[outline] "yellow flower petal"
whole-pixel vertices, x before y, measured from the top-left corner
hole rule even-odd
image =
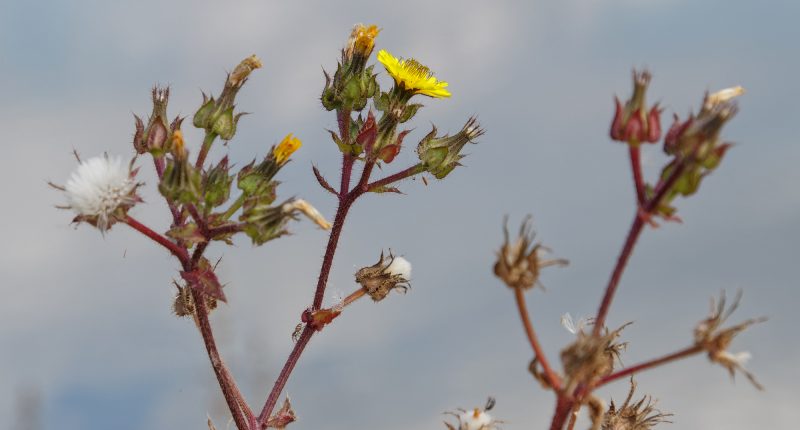
[[[400,59],[393,56],[385,50],[380,50],[377,55],[378,61],[382,63],[389,74],[394,80],[396,85],[415,94],[420,94],[436,98],[441,98],[450,97],[451,93],[446,89],[448,83],[435,78],[429,68],[425,66],[413,59]]]
[[[290,133],[283,139],[279,145],[275,147],[273,151],[273,155],[275,160],[278,164],[282,164],[298,149],[302,146],[302,142],[297,138]]]

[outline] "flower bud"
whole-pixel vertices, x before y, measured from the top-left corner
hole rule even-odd
[[[171,201],[182,203],[195,203],[200,199],[202,186],[202,178],[200,172],[190,164],[186,153],[181,146],[179,150],[173,154],[173,157],[167,160],[167,164],[163,176],[159,185],[159,190],[162,195]]]
[[[240,62],[232,72],[228,74],[224,87],[218,99],[203,94],[203,101],[200,108],[196,112],[193,118],[194,127],[205,129],[207,133],[218,136],[224,140],[231,140],[235,134],[238,121],[243,113],[234,114],[235,99],[238,92],[247,80],[252,71],[262,67],[262,63],[254,54]]]
[[[434,126],[432,131],[421,140],[417,148],[417,152],[420,160],[426,169],[434,176],[439,179],[443,179],[456,167],[461,165],[459,161],[465,157],[460,152],[467,143],[474,143],[475,139],[485,132],[480,127],[475,118],[470,118],[461,130],[453,136],[446,135],[442,137],[436,137],[437,130]]]
[[[219,163],[203,174],[203,179],[202,184],[203,194],[206,206],[211,208],[219,206],[226,202],[229,198],[231,185],[233,181],[233,176],[229,174],[228,156],[224,156]]]
[[[633,94],[623,107],[619,99],[615,98],[615,114],[611,124],[610,135],[611,139],[637,145],[642,142],[655,143],[660,139],[661,132],[660,117],[661,111],[657,104],[652,107],[648,111],[645,98],[651,76],[648,71],[638,72],[634,69],[633,74],[634,89]]]
[[[375,25],[367,26],[358,23],[353,29],[346,45],[342,52],[342,58],[333,77],[324,72],[326,81],[321,98],[322,105],[328,110],[360,111],[364,109],[368,100],[378,93],[379,89],[372,66],[365,67],[374,46],[374,40],[380,31]]]
[[[153,109],[146,127],[140,118],[135,115],[135,132],[133,142],[134,147],[139,155],[150,151],[154,156],[161,157],[168,149],[168,141],[171,135],[170,128],[166,113],[169,96],[169,87],[164,88],[154,87],[152,90],[152,97]]]
[[[302,142],[290,133],[277,146],[273,146],[268,154],[262,162],[256,165],[254,161],[242,168],[239,172],[237,186],[247,195],[253,195],[262,193],[269,188],[274,188],[272,180],[281,168],[288,163],[291,155],[293,153],[302,146]]]
[[[387,259],[382,252],[377,264],[359,269],[355,275],[356,282],[360,284],[367,294],[376,302],[384,299],[390,291],[396,288],[402,289],[404,293],[409,288],[409,284],[411,273],[411,265],[407,260],[402,257],[395,257],[390,253]]]

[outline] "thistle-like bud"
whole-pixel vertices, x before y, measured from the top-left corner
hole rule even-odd
[[[550,266],[563,266],[569,263],[564,259],[546,259],[542,258],[550,250],[539,243],[533,244],[535,236],[532,226],[532,220],[529,215],[522,223],[516,240],[511,243],[507,227],[507,219],[503,226],[504,236],[504,242],[497,254],[498,259],[494,266],[494,273],[499,278],[510,288],[530,289],[537,285],[542,285],[538,282],[541,269]]]
[[[55,188],[65,192],[67,204],[63,209],[72,209],[76,214],[73,223],[85,222],[96,227],[103,233],[109,229],[116,222],[125,219],[128,210],[142,200],[136,193],[137,189],[141,184],[134,181],[138,170],[133,168],[133,161],[126,163],[119,158],[105,155],[84,161],[79,160],[80,164],[63,187],[51,184]]]
[[[254,54],[239,63],[227,77],[224,87],[218,99],[203,94],[203,101],[200,108],[196,112],[193,118],[194,127],[205,129],[207,133],[218,136],[224,140],[231,140],[235,134],[238,121],[244,113],[234,114],[235,102],[236,95],[247,80],[252,71],[262,67],[260,59]]]
[[[181,131],[177,129],[171,138],[172,146],[171,150],[172,156],[168,161],[159,185],[159,190],[162,195],[171,201],[182,203],[195,203],[200,199],[202,187],[202,177],[200,173],[188,160],[188,154],[186,150]]]
[[[203,174],[202,185],[203,194],[206,206],[211,208],[219,206],[223,204],[229,199],[231,186],[233,181],[233,176],[229,174],[229,169],[228,157],[226,156],[220,160],[218,164],[213,167]]]
[[[302,146],[302,142],[291,134],[288,134],[277,146],[273,146],[268,154],[261,163],[256,165],[254,161],[242,168],[239,172],[237,186],[248,196],[264,193],[275,185],[272,180],[281,168],[288,163],[291,155]]]
[[[763,388],[751,373],[744,368],[745,363],[752,357],[749,352],[745,351],[734,353],[729,352],[728,348],[737,335],[752,325],[766,321],[766,318],[749,319],[737,325],[723,329],[721,327],[738,306],[743,292],[739,291],[732,304],[726,310],[726,299],[724,291],[717,303],[712,298],[710,315],[696,326],[694,334],[696,344],[704,349],[708,354],[709,360],[722,366],[729,372],[730,376],[734,378],[736,371],[743,373],[754,386],[760,390]]]
[[[703,179],[719,166],[726,153],[732,145],[721,141],[720,136],[722,127],[737,113],[737,105],[730,99],[744,92],[739,86],[706,96],[701,109],[697,116],[692,115],[685,121],[680,121],[677,115],[664,140],[664,150],[667,154],[675,156],[673,160],[662,169],[661,176],[662,180],[666,180],[680,167],[680,174],[658,209],[659,214],[669,217],[676,210],[669,204],[679,195],[686,197],[696,193]]]
[[[480,127],[475,118],[470,118],[458,133],[452,136],[447,135],[440,137],[436,137],[437,130],[436,127],[418,143],[417,151],[419,158],[423,165],[432,175],[438,179],[442,179],[448,175],[452,170],[461,165],[460,160],[466,156],[460,153],[467,143],[475,143],[474,140],[484,134],[484,130]]]
[[[133,140],[133,145],[139,155],[149,152],[155,156],[160,157],[169,150],[168,143],[171,136],[171,130],[169,121],[167,119],[167,108],[169,97],[169,87],[161,88],[156,86],[152,90],[152,97],[153,109],[146,126],[138,116],[134,115],[135,119],[135,132]]]
[[[657,142],[660,138],[661,133],[660,116],[661,111],[657,104],[648,110],[646,103],[646,91],[652,75],[647,71],[639,72],[633,70],[633,94],[623,107],[619,99],[615,98],[615,115],[612,121],[610,132],[611,139],[628,143],[634,145],[644,142],[653,143]]]
[[[337,65],[337,69],[332,79],[325,71],[326,82],[321,97],[321,102],[327,110],[361,111],[365,108],[367,101],[380,91],[376,80],[376,76],[373,72],[373,66],[365,67],[374,46],[374,41],[380,31],[375,25],[367,26],[358,23],[353,29],[346,45],[342,52],[342,61]]]
[[[282,236],[288,234],[287,225],[290,220],[296,220],[300,214],[304,215],[324,229],[330,229],[330,223],[309,203],[301,199],[289,199],[276,206],[270,206],[267,199],[259,199],[255,197],[244,201],[242,216],[238,219],[245,223],[243,230],[251,239],[255,245],[259,245]]]
[[[631,387],[624,403],[618,409],[613,400],[612,400],[609,408],[602,417],[601,430],[650,430],[656,425],[662,423],[671,423],[668,419],[673,414],[665,414],[656,408],[656,403],[651,396],[644,396],[638,401],[632,404],[632,400],[636,387],[635,382],[631,378]]]
[[[388,258],[381,253],[379,260],[376,264],[359,269],[355,274],[355,281],[360,284],[367,294],[376,302],[384,299],[390,291],[396,288],[406,292],[409,287],[409,283],[411,274],[411,265],[404,257],[395,257],[390,251]]]

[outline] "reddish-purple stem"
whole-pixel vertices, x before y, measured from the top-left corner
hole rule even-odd
[[[368,184],[366,189],[371,190],[405,179],[417,174],[423,171],[421,164],[417,164],[406,169]]]
[[[561,381],[557,374],[552,368],[549,363],[538,340],[529,316],[524,295],[524,291],[520,288],[515,288],[515,297],[519,312],[526,334],[537,359],[543,368],[545,377],[550,385],[551,385],[557,393],[561,387]]]
[[[647,218],[655,212],[664,197],[683,173],[688,163],[688,159],[684,159],[678,165],[667,179],[666,181],[660,181],[656,188],[655,195],[641,209],[637,209],[637,213],[632,224],[625,242],[607,286],[596,317],[594,323],[593,335],[598,335],[605,326],[605,320],[618,285],[634,247],[642,231]]]
[[[154,231],[130,216],[126,216],[124,222],[128,225],[164,247],[172,253],[183,264],[187,264],[189,260],[188,254],[185,249],[180,247],[166,237]]]
[[[300,357],[315,331],[311,326],[307,325],[304,329],[294,347],[283,367],[276,381],[258,418],[258,423],[264,424],[269,418],[291,373]]]
[[[629,152],[633,177],[634,181],[637,199],[637,203],[640,207],[644,205],[646,200],[645,187],[642,173],[640,145],[629,145]]]
[[[198,326],[214,371],[221,388],[222,392],[237,428],[241,430],[257,430],[254,414],[247,404],[228,369],[219,354],[208,317],[208,311],[203,293],[191,288],[191,290],[195,305]]]
[[[703,348],[697,345],[693,345],[684,349],[668,355],[655,359],[632,366],[626,368],[606,376],[600,380],[597,385],[598,387],[632,374],[658,366],[702,352]]]

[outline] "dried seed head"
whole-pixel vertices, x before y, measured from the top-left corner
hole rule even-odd
[[[635,403],[631,403],[636,386],[635,382],[631,378],[631,387],[627,397],[622,406],[618,410],[612,399],[611,405],[603,417],[602,430],[648,430],[660,423],[671,423],[667,419],[673,414],[665,414],[655,408],[656,403],[651,396],[645,396]]]
[[[620,361],[621,354],[627,346],[627,342],[617,342],[620,332],[631,323],[627,323],[610,333],[606,328],[605,334],[596,336],[582,331],[577,331],[577,340],[561,351],[561,358],[569,388],[581,383],[589,384],[613,372],[615,363]]]
[[[391,290],[397,288],[402,289],[404,293],[409,288],[409,284],[411,273],[411,265],[404,257],[395,257],[390,252],[387,259],[382,252],[377,263],[371,266],[361,268],[356,272],[355,277],[356,282],[360,284],[367,294],[375,301],[379,301],[385,298]]]
[[[537,285],[541,285],[538,281],[541,269],[545,267],[557,265],[562,266],[567,265],[568,261],[564,259],[545,259],[541,258],[550,250],[539,243],[533,244],[534,234],[532,228],[532,220],[529,215],[522,223],[518,236],[514,242],[510,242],[507,226],[507,218],[504,224],[504,242],[498,253],[498,259],[494,267],[494,273],[510,288],[530,289]]]
[[[737,294],[732,304],[726,310],[726,298],[724,290],[718,302],[712,299],[710,315],[695,327],[694,335],[696,344],[707,351],[709,359],[713,362],[721,365],[728,370],[733,379],[737,370],[745,375],[756,388],[763,389],[752,374],[743,367],[752,355],[746,351],[735,353],[728,352],[728,348],[735,336],[750,326],[765,321],[766,318],[749,319],[737,325],[724,329],[720,328],[739,305],[742,294],[741,289]]]

